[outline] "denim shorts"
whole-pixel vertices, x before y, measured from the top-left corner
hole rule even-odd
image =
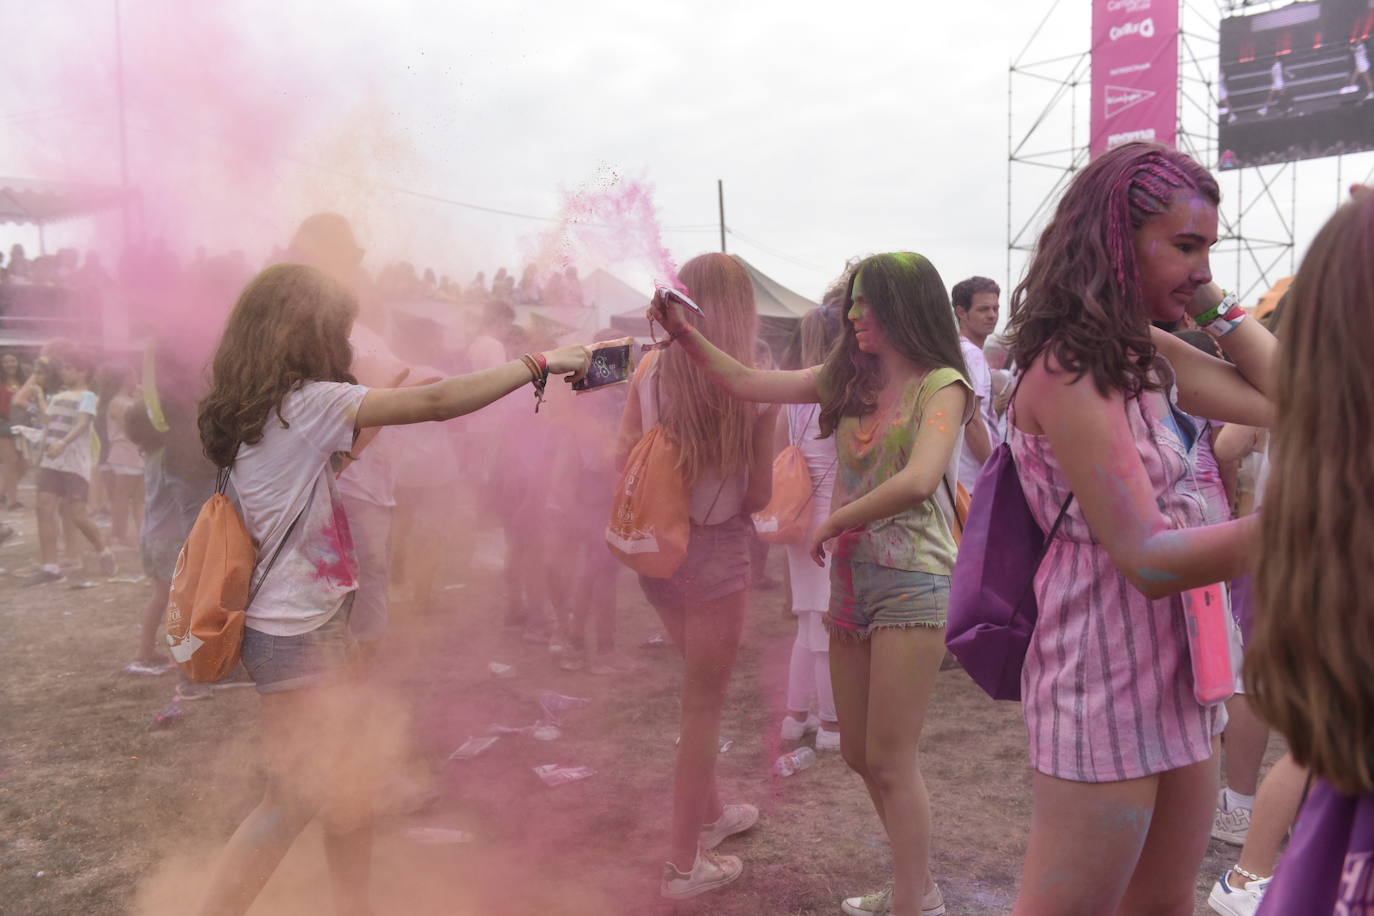
[[[276,636],[245,628],[242,650],[242,662],[261,695],[320,685],[342,678],[347,673],[355,655],[356,642],[348,627],[353,596],[350,592],[343,605],[325,624],[306,633],[294,636]]]
[[[752,523],[748,515],[742,514],[719,524],[707,526],[692,524],[686,559],[672,577],[664,579],[639,576],[641,585],[647,600],[657,608],[678,607],[717,600],[748,588],[751,571],[750,549],[753,536]]]
[[[61,499],[68,499],[84,503],[88,496],[89,486],[87,480],[76,473],[56,470],[49,468],[40,468],[36,478],[36,492],[51,494]]]
[[[831,634],[863,639],[879,628],[923,627],[940,628],[946,625],[950,588],[950,577],[871,564],[834,559],[832,563],[830,605],[824,621]]]

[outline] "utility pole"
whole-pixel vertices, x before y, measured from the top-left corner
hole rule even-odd
[[[720,252],[726,253],[726,232],[725,217],[723,197],[723,181],[718,178],[718,196],[719,218],[720,242]]]
[[[114,0],[115,49],[116,53],[116,81],[121,190],[121,209],[123,221],[123,241],[126,248],[130,243],[130,223],[127,150],[126,111],[120,6],[120,0]]]

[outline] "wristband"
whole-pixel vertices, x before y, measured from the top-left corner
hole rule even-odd
[[[1203,331],[1218,340],[1234,331],[1247,316],[1243,309],[1238,306],[1225,315],[1214,319],[1202,327]]]
[[[1200,328],[1204,328],[1213,321],[1225,317],[1229,317],[1228,313],[1239,307],[1239,298],[1233,293],[1225,291],[1222,300],[1214,307],[1195,317],[1194,321]]]
[[[547,357],[542,352],[533,354],[541,376],[546,379],[549,373]]]

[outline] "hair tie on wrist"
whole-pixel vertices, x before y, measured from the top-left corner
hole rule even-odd
[[[539,413],[539,408],[543,402],[548,375],[548,362],[543,353],[531,354],[522,354],[521,360],[531,372],[532,380],[535,390],[535,413]]]

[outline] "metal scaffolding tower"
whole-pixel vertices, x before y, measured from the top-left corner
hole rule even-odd
[[[1218,26],[1222,18],[1281,6],[1289,0],[1219,0],[1212,11],[1202,11],[1190,0],[1181,0],[1179,24],[1179,103],[1177,147],[1213,170],[1221,185],[1223,196],[1213,267],[1223,285],[1235,288],[1247,304],[1295,269],[1295,230],[1299,166],[1292,162],[1215,172],[1220,155],[1217,139]],[[1034,51],[1062,4],[1056,0],[1008,72],[1008,169],[1006,281],[1008,290],[1016,284],[1025,260],[1072,176],[1088,162],[1092,49],[1034,61]]]

